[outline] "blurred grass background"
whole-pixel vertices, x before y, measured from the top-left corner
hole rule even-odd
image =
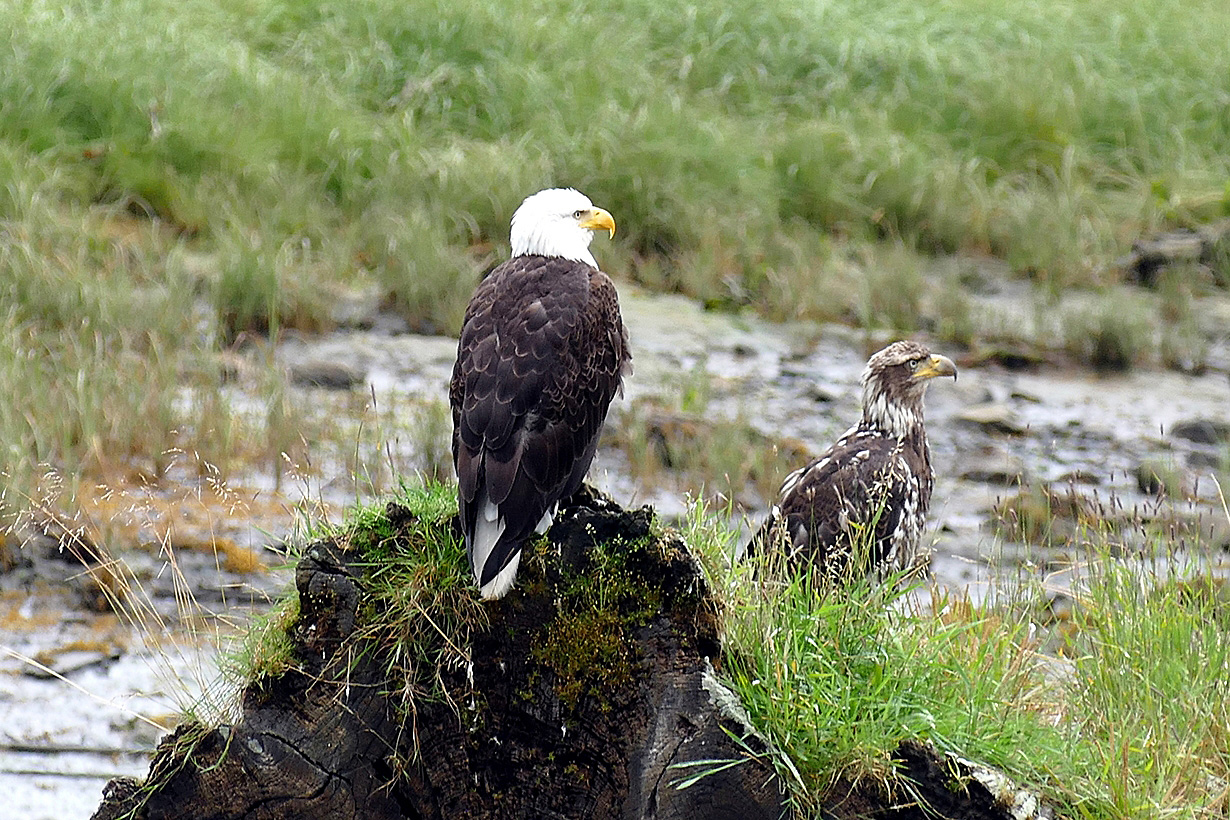
[[[1115,285],[1114,259],[1145,232],[1222,218],[1230,201],[1229,7],[1217,2],[1079,0],[905,2],[739,2],[701,6],[674,0],[610,0],[600,3],[271,0],[120,0],[108,4],[14,0],[0,8],[0,368],[9,393],[0,427],[0,490],[28,494],[41,464],[85,475],[135,463],[156,474],[173,448],[189,443],[202,459],[224,467],[247,445],[232,424],[217,354],[242,339],[329,328],[338,294],[372,289],[415,330],[452,335],[480,273],[507,254],[507,220],[523,196],[548,184],[577,186],[617,216],[622,236],[599,255],[617,278],[768,316],[885,324],[910,332],[921,299],[918,267],[935,254],[994,255],[1045,293]],[[954,298],[953,333],[966,339],[968,305]]]

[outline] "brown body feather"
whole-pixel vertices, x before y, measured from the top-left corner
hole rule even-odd
[[[790,474],[783,483],[777,502],[752,542],[752,549],[785,548],[794,560],[805,560],[831,576],[845,573],[856,555],[855,572],[892,572],[912,569],[926,562],[927,552],[919,548],[935,480],[923,420],[923,397],[928,380],[938,375],[957,375],[951,361],[914,342],[895,342],[871,358],[863,376],[863,414],[861,420],[818,458]]]
[[[879,431],[858,426],[845,435],[823,455],[789,477],[766,527],[783,527],[792,556],[805,559],[831,573],[843,573],[856,549],[860,552],[862,570],[882,568],[893,571],[913,566],[934,480],[926,440],[900,441]]]
[[[488,502],[496,507],[504,528],[484,565],[475,568],[480,586],[489,583],[516,555],[547,512],[578,489],[592,461],[610,402],[621,388],[623,372],[630,357],[614,284],[605,274],[585,263],[556,257],[524,255],[500,265],[480,284],[466,312],[449,392],[454,430],[452,446],[459,484],[459,510],[469,549],[478,518]]]

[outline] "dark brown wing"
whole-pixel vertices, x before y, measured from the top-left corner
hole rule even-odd
[[[840,572],[848,565],[853,551],[867,555],[866,569],[878,568],[892,550],[892,540],[910,503],[910,468],[899,440],[874,432],[863,432],[855,428],[819,458],[787,478],[777,504],[757,537],[757,544],[771,543],[774,529],[784,529],[793,554],[807,559],[827,571]]]
[[[578,488],[592,460],[609,404],[621,385],[622,372],[629,356],[615,289],[607,276],[585,264],[556,258],[523,256],[501,265],[478,287],[466,314],[449,392],[454,425],[453,450],[459,485],[459,506],[468,544],[481,506],[489,502],[497,506],[504,530],[480,573],[480,584],[486,583],[505,567],[551,506]]]

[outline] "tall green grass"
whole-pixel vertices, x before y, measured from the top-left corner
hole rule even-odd
[[[453,334],[480,272],[506,255],[508,218],[522,196],[545,185],[574,184],[617,215],[621,236],[597,250],[606,267],[625,277],[727,307],[751,306],[773,317],[811,317],[914,329],[924,294],[911,254],[958,250],[996,254],[1052,289],[1107,283],[1106,263],[1145,229],[1207,220],[1224,212],[1230,168],[1230,116],[1224,99],[1230,10],[1221,3],[1150,0],[1130,6],[1108,0],[860,2],[694,4],[640,0],[571,4],[369,0],[350,4],[295,1],[17,0],[0,9],[0,284],[4,297],[2,370],[31,394],[5,420],[6,472],[19,460],[75,464],[89,452],[157,457],[186,425],[175,398],[184,373],[202,374],[200,354],[255,334],[328,327],[339,289],[373,288],[417,330]],[[129,361],[149,386],[140,399],[118,399],[116,366]],[[44,409],[74,405],[64,420]],[[867,248],[891,238],[889,255]]]
[[[5,109],[0,138],[73,169],[75,196],[131,198],[190,233],[259,235],[270,252],[291,239],[340,245],[365,259],[411,314],[422,311],[443,326],[459,307],[442,281],[476,269],[463,252],[468,243],[504,242],[508,215],[525,193],[548,183],[579,185],[617,214],[638,253],[687,254],[718,241],[740,257],[741,267],[796,265],[774,248],[792,217],[816,230],[902,237],[923,249],[985,249],[1065,283],[1090,281],[1098,267],[1146,225],[1179,216],[1189,201],[1224,207],[1230,128],[1220,90],[1230,65],[1219,35],[1230,14],[1221,4],[1153,0],[1127,8],[1113,2],[974,3],[739,3],[713,7],[641,0],[574,6],[381,1],[347,5],[278,2],[169,3],[159,0],[96,4],[28,0],[7,6],[0,52],[12,69],[0,83]],[[347,254],[337,253],[322,275],[346,276]],[[412,244],[413,259],[396,252],[409,233],[431,237]]]
[[[1123,817],[1159,816],[1172,810],[1182,816],[1217,816],[1230,807],[1230,711],[1227,688],[1230,677],[1230,626],[1225,613],[1225,579],[1198,572],[1193,576],[1173,569],[1140,572],[1138,567],[1104,560],[1086,573],[1089,580],[1079,602],[1086,609],[1080,618],[1075,650],[1075,677],[1069,715],[1073,732],[1094,746],[1117,814]]]
[[[191,368],[195,322],[191,304],[180,297],[191,288],[175,264],[157,252],[158,239],[146,236],[131,241],[87,242],[82,237],[105,229],[99,218],[52,207],[37,192],[22,203],[24,219],[3,229],[0,250],[0,375],[6,390],[5,411],[0,417],[0,438],[5,443],[0,485],[21,494],[32,488],[28,480],[46,463],[69,472],[91,468],[132,467],[153,474],[161,473],[163,454],[175,444],[175,429],[186,416],[176,402],[180,384],[212,387],[207,371]],[[210,452],[209,436],[201,435],[201,452]]]
[[[1071,619],[1057,624],[1045,605],[1055,594],[1041,579],[1001,587],[981,606],[933,594],[925,610],[908,591],[887,589],[862,581],[837,589],[816,585],[806,574],[789,575],[770,559],[763,566],[731,565],[731,535],[694,508],[686,539],[705,556],[717,589],[725,596],[725,672],[755,723],[783,756],[781,769],[806,817],[817,810],[817,800],[835,780],[887,779],[892,769],[891,754],[903,740],[922,739],[943,751],[1002,769],[1019,784],[1035,789],[1067,816],[1093,818],[1222,817],[1230,788],[1230,738],[1225,691],[1230,675],[1230,633],[1224,613],[1225,583],[1192,557],[1157,545],[1157,554],[1128,561],[1107,541],[1091,546],[1089,560],[1071,571],[1077,606]],[[1056,628],[1063,637],[1059,657],[1042,651]]]

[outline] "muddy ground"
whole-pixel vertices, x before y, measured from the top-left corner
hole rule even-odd
[[[37,818],[88,817],[110,776],[143,773],[154,741],[185,708],[207,716],[225,708],[228,684],[217,681],[217,639],[241,631],[244,616],[265,606],[289,578],[274,547],[293,534],[304,499],[334,517],[366,492],[350,480],[346,431],[369,402],[395,409],[428,397],[442,399],[455,352],[455,339],[402,334],[393,319],[376,317],[323,337],[286,339],[276,354],[291,376],[290,400],[314,415],[313,430],[341,430],[332,442],[303,441],[310,470],[274,481],[268,468],[230,478],[227,497],[196,516],[185,512],[204,495],[198,471],[174,472],[182,485],[157,490],[159,516],[184,518],[176,530],[142,525],[116,529],[132,540],[114,545],[148,595],[147,613],[162,615],[135,626],[108,612],[80,567],[52,555],[48,543],[11,551],[19,560],[0,576],[0,788],[10,815]],[[1221,438],[1230,409],[1230,301],[1224,294],[1203,300],[1208,334],[1204,366],[1192,374],[1152,368],[1102,376],[1058,358],[1020,361],[932,344],[961,366],[960,380],[932,385],[926,406],[937,477],[931,520],[935,583],[978,596],[1025,564],[1030,572],[1047,573],[1078,557],[1061,547],[1026,546],[996,535],[997,503],[1027,486],[1063,487],[1121,510],[1200,523],[1213,544],[1230,544],[1214,475],[1225,474],[1230,443]],[[741,418],[768,436],[791,439],[798,452],[818,453],[858,417],[858,379],[867,355],[889,339],[839,326],[775,325],[752,317],[706,312],[681,297],[648,295],[624,285],[621,294],[636,370],[610,420],[614,435],[638,402],[650,399],[674,408],[685,385],[704,387],[703,418]],[[660,475],[653,483],[635,474],[617,448],[602,449],[590,477],[623,504],[653,503],[666,517],[684,512],[686,493],[701,491]],[[415,469],[440,457],[440,437],[385,419],[380,457],[399,469]],[[1154,485],[1140,479],[1142,464],[1164,469],[1179,494],[1159,503]],[[741,491],[734,527],[755,522],[767,500]],[[1032,312],[1011,289],[989,296],[987,310]],[[235,402],[263,413],[260,396],[237,379]],[[171,567],[165,544],[187,545]],[[223,558],[200,544],[226,546]],[[781,463],[781,475],[798,464]],[[1224,564],[1224,551],[1209,559]]]

